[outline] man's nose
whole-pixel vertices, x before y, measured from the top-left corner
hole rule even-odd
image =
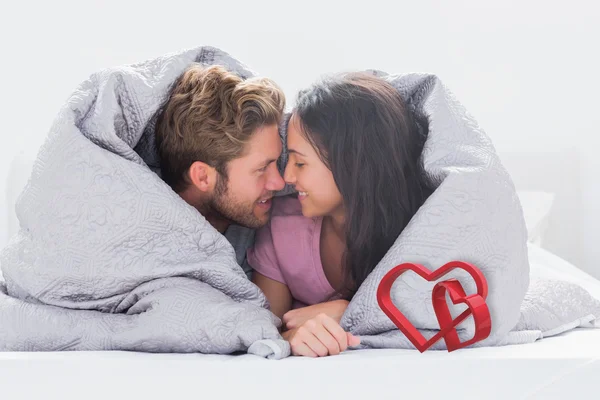
[[[274,164],[274,168],[272,168],[272,172],[267,183],[266,189],[272,191],[277,191],[281,190],[285,187],[285,183],[276,166]]]

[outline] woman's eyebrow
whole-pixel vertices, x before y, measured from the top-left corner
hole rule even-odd
[[[294,153],[299,155],[302,156],[306,157],[307,156],[302,153],[296,150],[292,149],[288,149],[288,153]]]

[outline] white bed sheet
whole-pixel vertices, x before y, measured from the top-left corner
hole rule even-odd
[[[91,399],[226,398],[299,399],[314,398],[367,399],[400,398],[408,396],[415,398],[508,399],[552,399],[582,397],[596,398],[600,397],[600,329],[578,329],[552,338],[546,338],[532,344],[459,350],[455,352],[429,351],[422,354],[411,350],[371,350],[351,351],[338,356],[319,359],[291,358],[278,361],[267,360],[248,355],[230,356],[191,354],[154,354],[115,352],[0,353],[0,397],[15,399]],[[532,269],[549,276],[564,278],[584,285],[592,294],[600,298],[600,282],[561,259],[532,245],[530,252]]]
[[[339,356],[319,359],[295,358],[273,361],[247,355],[239,356],[152,354],[119,352],[9,353],[0,354],[0,391],[9,398],[107,399],[112,398],[156,399],[161,398],[237,398],[243,397],[272,399],[338,398],[342,399],[399,398],[410,396],[414,398],[509,399],[531,398],[548,399],[600,395],[598,387],[600,368],[600,330],[579,329],[556,337],[544,339],[533,344],[463,350],[450,353],[439,351],[420,353],[408,350],[365,350],[348,352]]]

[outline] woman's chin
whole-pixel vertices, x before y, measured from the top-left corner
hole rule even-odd
[[[303,216],[309,218],[321,217],[324,215],[321,213],[317,211],[319,210],[315,210],[303,204],[302,207],[302,212]]]
[[[311,211],[305,210],[305,207],[303,207],[302,210],[302,215],[305,217],[310,218],[314,216],[309,212]]]

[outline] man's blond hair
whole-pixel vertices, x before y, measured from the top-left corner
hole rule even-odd
[[[245,80],[220,66],[204,67],[200,65],[194,65],[185,71],[176,83],[169,99],[158,118],[156,128],[156,144],[161,163],[161,176],[177,193],[188,186],[187,171],[194,161],[201,161],[213,167],[226,179],[228,162],[242,156],[247,142],[258,128],[267,125],[278,124],[282,117],[285,104],[284,94],[274,82],[265,78],[252,78]]]

